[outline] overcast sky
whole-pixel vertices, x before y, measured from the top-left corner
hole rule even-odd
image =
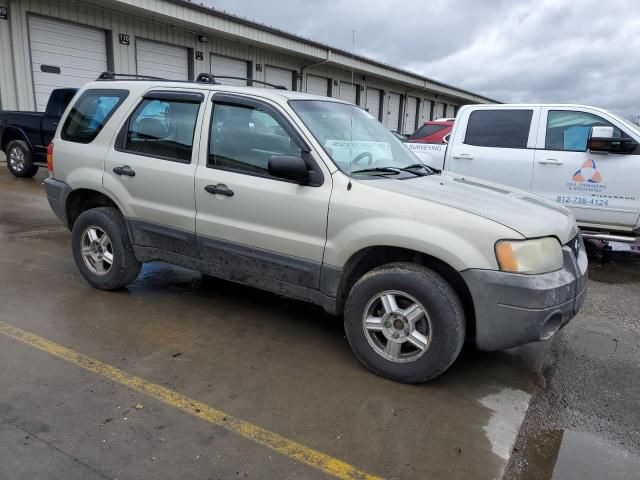
[[[362,0],[309,1],[299,0],[200,0],[211,6],[333,46],[351,51],[352,29],[356,29],[356,53],[506,102],[547,102],[580,103],[604,107],[626,116],[640,112],[640,0],[522,0],[518,1],[436,0]]]

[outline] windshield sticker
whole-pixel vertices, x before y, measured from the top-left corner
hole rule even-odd
[[[367,152],[372,154],[376,158],[393,158],[390,144],[385,142],[348,141],[342,140],[327,140],[324,145],[331,152],[330,154],[334,161],[347,164],[353,159],[362,154]]]

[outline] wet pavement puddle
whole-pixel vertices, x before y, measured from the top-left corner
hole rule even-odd
[[[570,430],[550,430],[542,433],[534,438],[525,452],[524,458],[528,465],[527,470],[518,479],[523,480],[607,480],[611,479],[620,480],[637,480],[640,476],[640,457],[635,456],[592,434]]]

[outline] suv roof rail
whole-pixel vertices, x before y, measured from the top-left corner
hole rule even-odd
[[[283,90],[287,90],[286,86],[273,84],[267,82],[244,77],[228,76],[224,76],[214,75],[210,73],[201,73],[196,77],[196,82],[198,83],[221,84],[216,79],[227,79],[242,80],[254,83],[265,85],[276,89]]]
[[[98,81],[105,80],[116,80],[116,77],[121,77],[134,79],[149,80],[154,80],[171,81],[171,80],[159,77],[142,75],[136,74],[126,74],[118,73],[107,71],[100,73],[97,79]]]

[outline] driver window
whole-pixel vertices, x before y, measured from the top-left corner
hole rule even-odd
[[[282,155],[301,156],[301,150],[276,118],[269,113],[252,107],[241,105],[223,104],[214,104],[211,126],[207,166],[214,168],[219,168],[260,175],[268,176],[268,164],[272,155]]]
[[[623,136],[621,130],[602,118],[596,115],[584,112],[570,111],[549,111],[547,118],[545,149],[559,151],[586,151],[590,128],[594,126],[610,126],[614,127],[614,137],[619,138]]]

